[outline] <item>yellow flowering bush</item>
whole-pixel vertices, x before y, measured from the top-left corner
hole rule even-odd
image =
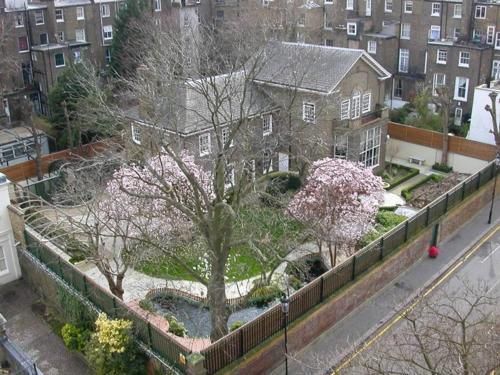
[[[96,335],[99,342],[108,353],[123,353],[126,349],[131,337],[130,333],[132,328],[132,322],[122,319],[109,319],[105,313],[100,313],[95,323],[96,329],[95,335]]]

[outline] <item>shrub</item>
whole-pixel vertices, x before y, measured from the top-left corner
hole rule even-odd
[[[243,321],[237,321],[233,322],[230,326],[230,332],[231,332],[239,328],[246,323]]]
[[[87,329],[79,328],[71,324],[67,323],[62,327],[61,331],[61,335],[63,339],[65,346],[69,349],[73,351],[78,351],[83,352],[86,345],[90,337],[90,333]]]
[[[184,337],[186,336],[188,332],[183,323],[178,321],[177,320],[174,316],[170,314],[166,314],[165,317],[169,324],[169,329],[168,331],[175,335],[180,337]]]
[[[445,164],[435,163],[432,167],[432,169],[446,173],[452,172],[453,168]]]
[[[290,276],[288,282],[289,280],[289,285],[295,290],[296,290],[300,289],[303,285],[302,281],[297,277],[295,275],[291,275],[293,276]]]
[[[85,260],[87,258],[82,254],[75,254],[71,256],[69,260],[70,263],[74,264]]]
[[[401,215],[396,214],[393,212],[383,210],[385,211],[379,211],[377,214],[376,218],[376,222],[383,226],[386,230],[390,229],[396,226],[402,222],[406,219],[406,217]]]
[[[151,312],[153,312],[155,311],[153,303],[148,299],[143,299],[139,301],[139,307],[140,307],[144,310]]]
[[[274,300],[282,295],[282,291],[278,286],[273,284],[274,285],[261,286],[257,287],[251,291],[248,303],[251,305],[254,305],[258,307],[262,307],[265,306]]]

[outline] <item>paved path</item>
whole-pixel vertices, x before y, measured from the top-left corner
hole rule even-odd
[[[7,334],[10,340],[23,351],[36,363],[44,375],[81,375],[90,374],[86,363],[72,352],[68,351],[61,339],[53,333],[50,327],[41,317],[44,311],[43,305],[37,303],[39,298],[24,281],[19,280],[0,287],[0,311],[7,320]]]
[[[366,340],[375,330],[392,317],[398,306],[402,307],[430,281],[439,276],[445,269],[468,249],[494,225],[500,225],[500,198],[496,198],[493,225],[487,225],[489,205],[468,221],[460,230],[445,241],[439,244],[441,251],[440,257],[433,259],[424,257],[382,290],[378,294],[371,298],[333,327],[328,330],[300,352],[291,354],[289,361],[289,374],[320,374],[332,367],[349,352],[351,348]],[[272,372],[275,375],[285,374],[284,364]]]

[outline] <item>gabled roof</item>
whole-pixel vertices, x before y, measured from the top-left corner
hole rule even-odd
[[[349,72],[357,61],[362,59],[373,69],[380,79],[386,79],[390,77],[390,73],[386,70],[368,54],[364,50],[322,46],[306,44],[279,42],[273,42],[267,45],[263,53],[263,59],[262,67],[257,73],[254,82],[292,88],[296,87],[300,90],[309,91],[325,94],[331,94],[341,81]]]

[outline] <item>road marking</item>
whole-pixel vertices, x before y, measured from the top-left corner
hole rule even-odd
[[[437,282],[426,290],[422,295],[416,297],[416,300],[386,324],[375,336],[370,339],[344,361],[340,364],[341,365],[330,374],[332,375],[339,375],[341,370],[342,370],[354,360],[359,354],[367,349],[371,346],[390,329],[396,324],[408,313],[414,309],[419,302],[430,294],[434,290],[446,280],[474,254],[480,247],[500,230],[500,225],[497,225],[495,229],[489,231],[491,232],[481,239],[443,275],[439,276]]]
[[[482,263],[483,263],[491,257],[496,251],[500,249],[500,246],[496,247],[493,251],[490,251],[489,255],[479,262]]]

